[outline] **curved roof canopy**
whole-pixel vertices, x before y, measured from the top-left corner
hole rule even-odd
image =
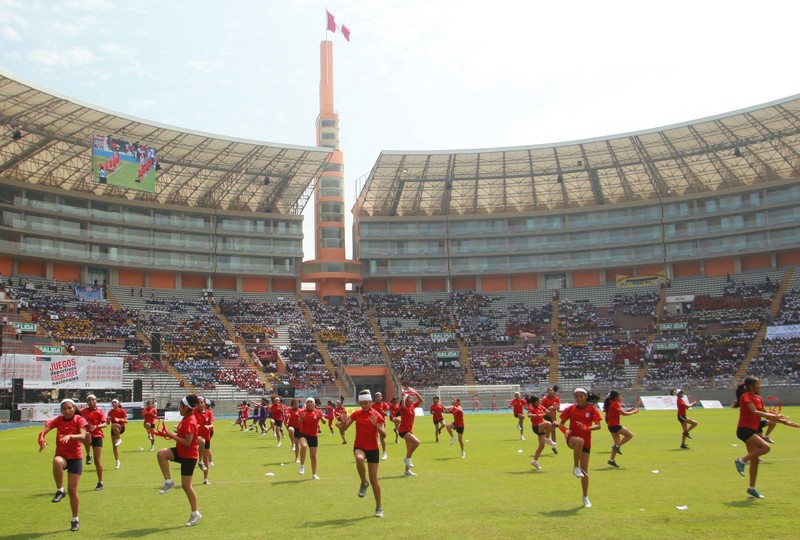
[[[524,147],[426,152],[385,151],[381,153],[357,199],[354,211],[356,216],[453,216],[593,207],[695,195],[722,189],[800,177],[800,94],[785,99],[718,116],[650,130],[570,142]]]
[[[157,124],[97,108],[35,88],[0,72],[0,173],[1,177],[28,183],[127,199],[202,208],[300,215],[313,190],[313,184],[333,151],[325,148],[279,145],[220,137]],[[92,143],[94,133],[111,135],[122,140],[144,144],[157,149],[160,168],[154,193],[101,184],[92,179]]]

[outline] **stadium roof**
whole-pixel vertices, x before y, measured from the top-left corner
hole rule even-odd
[[[354,211],[357,216],[453,216],[606,206],[632,202],[694,196],[722,189],[800,177],[800,94],[791,97],[727,114],[649,130],[569,142],[522,147],[424,152],[385,151],[381,153],[357,199]]]
[[[133,200],[202,208],[286,214],[300,214],[313,191],[313,184],[333,151],[325,148],[282,145],[228,138],[161,125],[105,110],[45,91],[0,72],[0,173],[0,177],[28,183]],[[92,178],[92,146],[94,133],[107,134],[129,142],[137,142],[157,149],[160,168],[154,193],[101,184]]]

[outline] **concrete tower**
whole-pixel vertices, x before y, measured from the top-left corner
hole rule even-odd
[[[333,155],[316,183],[314,195],[315,235],[315,259],[302,264],[302,282],[315,282],[317,295],[322,302],[334,304],[343,303],[348,283],[360,285],[362,281],[361,262],[347,260],[345,251],[344,176],[344,159],[339,147],[339,118],[334,109],[333,90],[333,45],[331,41],[322,41],[320,47],[321,74],[320,87],[320,112],[316,123],[317,145],[333,149]]]

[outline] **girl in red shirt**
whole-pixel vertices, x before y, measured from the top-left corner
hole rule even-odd
[[[465,458],[465,451],[463,439],[464,427],[464,412],[461,406],[459,397],[452,400],[452,406],[448,408],[445,408],[445,413],[453,415],[453,422],[445,426],[451,438],[450,445],[455,444],[456,438],[453,433],[454,430],[458,435],[458,440],[461,451],[461,459]]]
[[[406,456],[403,460],[405,467],[404,476],[417,476],[411,469],[415,467],[414,466],[411,459],[414,452],[418,447],[420,443],[419,439],[413,434],[413,426],[415,418],[415,411],[416,407],[422,407],[425,399],[412,388],[408,388],[400,401],[400,414],[401,420],[398,429],[399,435],[406,443]]]
[[[65,496],[63,485],[64,470],[68,471],[68,483],[67,487],[72,512],[71,531],[79,531],[79,502],[78,485],[82,473],[83,461],[82,442],[86,435],[87,420],[81,416],[76,414],[77,410],[74,400],[66,399],[60,403],[61,415],[46,422],[38,437],[39,448],[41,453],[47,448],[48,444],[45,440],[45,435],[53,429],[57,429],[56,450],[53,462],[53,474],[57,490],[52,502],[56,503],[61,501]]]
[[[120,460],[118,447],[122,442],[121,436],[125,431],[128,420],[126,411],[121,406],[119,400],[113,399],[111,403],[112,408],[107,414],[107,419],[110,424],[114,456],[116,461],[116,469],[120,469]]]
[[[105,412],[97,407],[97,398],[94,394],[87,396],[87,407],[80,411],[80,415],[87,420],[87,433],[83,442],[86,452],[86,465],[92,464],[92,456],[94,459],[98,481],[95,490],[102,491],[104,487],[103,480],[102,452],[104,437],[103,428],[107,427],[107,420]]]
[[[553,409],[556,414],[549,414],[545,415],[544,419],[552,424],[553,427],[552,432],[552,439],[554,443],[556,440],[556,436],[557,416],[560,410],[560,395],[558,394],[559,386],[557,385],[552,385],[554,386],[548,387],[546,395],[542,397],[541,404],[546,410]],[[554,445],[554,453],[557,453]]]
[[[342,444],[347,444],[345,433],[343,427],[346,422],[348,417],[348,413],[341,400],[337,400],[335,409],[334,410],[334,414],[337,421],[337,426],[339,430],[342,440]]]
[[[197,439],[198,429],[197,419],[193,412],[198,403],[197,396],[190,394],[181,399],[179,410],[182,417],[175,434],[167,433],[165,437],[169,440],[175,440],[176,446],[172,448],[163,448],[157,452],[158,463],[165,480],[164,484],[159,493],[163,494],[170,490],[175,485],[170,475],[169,462],[173,461],[181,464],[181,484],[191,508],[191,513],[186,526],[192,526],[198,523],[202,516],[198,511],[196,494],[192,486],[192,478],[198,458],[198,443]]]
[[[692,438],[689,433],[692,430],[699,424],[696,421],[687,417],[687,410],[697,404],[696,402],[687,403],[684,399],[684,392],[680,389],[676,389],[673,393],[676,397],[678,411],[677,415],[677,419],[682,428],[682,436],[680,448],[685,449],[689,448],[685,441]]]
[[[300,423],[299,415],[301,411],[299,407],[299,400],[293,397],[290,402],[290,408],[286,410],[285,421],[287,426],[287,430],[292,446],[292,450],[295,454],[295,462],[299,464],[300,462],[300,455],[299,457],[300,448],[297,443],[297,439],[299,435]]]
[[[144,426],[147,432],[150,443],[150,451],[154,451],[154,435],[150,432],[157,429],[158,417],[158,410],[154,405],[153,401],[147,401],[146,406],[142,411]]]
[[[316,403],[314,397],[308,397],[305,402],[305,408],[299,412],[298,416],[300,421],[299,434],[295,436],[300,449],[300,461],[299,474],[305,474],[305,466],[306,450],[309,449],[312,471],[312,480],[318,480],[321,478],[316,474],[317,468],[317,456],[319,425],[324,418],[324,414],[321,410],[316,408]]]
[[[328,400],[326,408],[325,417],[330,432],[330,436],[334,435],[333,424],[335,416],[334,413],[335,408],[333,402],[330,400]]]
[[[510,406],[514,417],[518,419],[518,423],[517,428],[520,434],[520,440],[524,441],[523,428],[524,430],[524,420],[525,416],[524,411],[527,405],[525,400],[521,397],[520,392],[515,392],[514,397],[510,402]]]
[[[361,482],[358,493],[358,497],[364,497],[371,482],[376,507],[374,516],[380,518],[384,517],[381,501],[381,490],[378,477],[378,466],[380,462],[380,454],[378,438],[381,433],[385,435],[385,420],[383,415],[371,408],[372,398],[369,390],[362,390],[358,396],[359,409],[350,414],[343,423],[341,430],[343,435],[352,423],[356,423],[356,436],[354,446],[354,454],[357,469]],[[369,476],[369,483],[367,479],[367,468]]]
[[[607,463],[613,467],[619,467],[615,460],[616,455],[621,454],[620,447],[628,442],[632,439],[633,435],[629,430],[621,425],[621,416],[628,416],[640,412],[638,407],[626,410],[622,408],[621,399],[621,394],[615,390],[611,390],[605,400],[603,409],[606,415],[605,420],[610,433],[614,442],[610,458]]]
[[[194,411],[198,426],[198,432],[197,436],[198,446],[198,463],[200,468],[204,474],[203,485],[209,485],[210,481],[208,480],[211,450],[211,439],[213,435],[213,426],[214,418],[213,413],[209,407],[211,400],[199,396],[197,405]]]
[[[733,406],[740,409],[739,420],[737,426],[737,437],[746,444],[747,453],[744,457],[735,459],[735,466],[738,473],[744,477],[745,463],[750,462],[748,495],[758,499],[764,498],[756,488],[756,483],[758,472],[759,458],[770,451],[770,447],[761,435],[762,425],[762,419],[781,423],[788,418],[778,414],[766,412],[760,393],[761,385],[759,379],[754,376],[748,376],[736,391],[736,401]]]
[[[435,429],[435,442],[439,442],[439,435],[445,427],[445,423],[443,418],[444,406],[440,402],[440,398],[434,395],[432,404],[429,411],[432,416]]]
[[[539,459],[546,442],[549,442],[551,446],[555,448],[555,443],[553,443],[551,438],[552,428],[552,424],[544,420],[544,416],[549,412],[541,404],[539,397],[532,395],[528,398],[528,415],[531,420],[532,428],[533,433],[538,437],[538,446],[535,452],[531,465],[538,470],[542,470],[538,462]]]
[[[590,395],[584,388],[575,388],[574,393],[575,404],[569,406],[561,412],[559,427],[563,429],[566,421],[569,421],[569,427],[565,432],[566,441],[569,448],[573,449],[574,457],[573,475],[581,480],[583,496],[583,507],[592,508],[588,495],[589,478],[587,473],[591,446],[591,432],[600,429],[602,417],[596,407],[589,402],[590,396],[592,400],[600,399],[595,394]]]

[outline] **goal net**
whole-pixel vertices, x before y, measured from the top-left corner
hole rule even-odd
[[[507,408],[509,402],[513,397],[515,392],[521,392],[520,385],[507,384],[503,385],[475,385],[441,386],[437,387],[437,394],[444,404],[448,404],[455,398],[460,398],[462,407],[467,411],[473,408],[473,402],[477,399],[477,404],[480,409],[490,409],[494,398],[497,408],[502,409]]]

